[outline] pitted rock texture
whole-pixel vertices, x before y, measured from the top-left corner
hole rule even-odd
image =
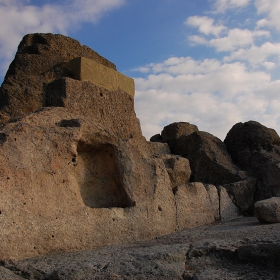
[[[51,107],[65,107],[69,111],[79,115],[88,117],[101,124],[121,139],[139,138],[143,138],[139,121],[135,114],[134,105],[134,99],[128,94],[120,90],[110,91],[100,86],[94,84],[88,81],[80,81],[65,77],[54,81],[46,86],[45,92],[46,94],[46,106]]]
[[[98,54],[87,46],[82,46],[77,40],[61,35],[36,33],[34,34],[29,34],[24,37],[19,45],[15,58],[11,64],[0,89],[0,123],[2,124],[11,118],[23,115],[41,108],[45,105],[45,99],[44,89],[47,84],[61,77],[72,77],[73,73],[66,67],[68,61],[77,57],[84,57],[97,61],[105,66],[116,70],[116,66],[112,63]]]
[[[177,139],[177,146],[174,147],[174,152],[187,158],[190,162],[192,173],[191,181],[200,182],[217,185],[221,185],[243,180],[246,176],[246,173],[241,171],[237,166],[233,164],[231,158],[227,152],[226,148],[222,141],[209,133],[198,131],[199,132],[194,132],[188,135],[183,135]]]
[[[257,185],[257,190],[256,199],[259,200],[275,196],[280,196],[280,139],[275,130],[268,128],[255,121],[250,121],[248,122],[235,124],[228,133],[224,141],[228,150],[231,155],[234,162],[243,169],[247,171],[250,175],[258,180]]]
[[[254,217],[248,218],[242,217],[229,222],[200,227],[175,233],[149,241],[104,247],[99,249],[73,253],[63,253],[13,262],[7,261],[2,263],[2,271],[0,265],[0,273],[1,277],[5,272],[8,277],[0,279],[17,280],[21,279],[64,280],[86,279],[91,280],[120,279],[149,279],[153,280],[166,279],[194,279],[200,280],[217,279],[250,280],[254,279],[275,280],[280,278],[279,239],[280,224],[260,224]]]
[[[220,200],[215,185],[208,189],[198,182],[194,187],[188,184],[178,186],[178,191],[174,191],[173,182],[182,183],[186,178],[181,177],[181,165],[176,166],[177,158],[172,168],[173,177],[169,174],[166,166],[164,153],[169,151],[164,143],[150,143],[141,138],[123,139],[98,122],[60,107],[49,107],[28,115],[18,120],[6,124],[1,130],[2,145],[0,145],[0,189],[1,221],[0,252],[1,260],[10,259],[19,259],[67,251],[79,251],[117,243],[126,243],[138,240],[146,240],[171,233],[177,230],[212,223],[222,217],[219,207],[224,204]],[[184,159],[181,163],[186,164],[188,160]]]
[[[258,219],[260,222],[269,223],[280,223],[280,197],[273,197],[271,198],[259,201],[258,200],[255,204],[255,214]]]

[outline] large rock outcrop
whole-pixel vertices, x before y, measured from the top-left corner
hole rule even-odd
[[[150,138],[152,142],[160,142],[168,144],[172,153],[183,156],[189,160],[192,172],[191,177],[191,182],[202,182],[207,184],[222,185],[244,180],[246,176],[246,172],[242,172],[240,168],[233,164],[230,156],[227,151],[226,147],[222,141],[209,133],[200,131],[198,130],[197,126],[191,124],[186,122],[178,122],[180,123],[175,123],[165,126],[160,136]]]
[[[227,135],[224,142],[234,162],[258,180],[257,185],[257,199],[263,199],[275,196],[280,196],[280,139],[275,130],[268,128],[255,121],[251,121],[244,123],[239,123],[233,126]]]
[[[142,135],[140,125],[134,110],[134,85],[133,80],[117,72],[114,65],[90,49],[67,37],[49,34],[31,34],[25,36],[9,69],[0,90],[1,105],[0,112],[0,121],[2,125],[0,131],[0,219],[1,223],[0,236],[0,261],[6,259],[20,259],[59,252],[83,250],[110,244],[143,240],[167,234],[186,228],[232,218],[229,208],[235,209],[225,190],[200,183],[189,184],[191,173],[189,160],[179,155],[171,155],[167,143],[148,143]],[[113,84],[108,83],[111,79]]]
[[[112,69],[116,70],[116,66],[98,54],[87,46],[82,46],[77,40],[57,34],[45,34],[37,33],[26,35],[20,43],[14,60],[11,64],[0,89],[0,123],[4,123],[11,118],[23,115],[45,106],[46,99],[44,90],[47,84],[61,77],[73,77],[74,73],[69,68],[67,63],[71,60],[78,57],[83,57],[88,58]]]

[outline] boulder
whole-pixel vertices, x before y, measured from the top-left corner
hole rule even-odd
[[[280,139],[275,130],[268,128],[255,121],[250,121],[245,123],[239,123],[233,126],[227,135],[224,142],[228,151],[231,155],[234,163],[244,170],[248,172],[250,176],[254,177],[258,180],[257,185],[257,192],[256,199],[258,200],[280,195],[280,177],[279,173],[280,159]]]
[[[111,69],[116,70],[116,66],[112,63],[98,54],[87,46],[83,46],[76,40],[62,35],[36,33],[26,35],[19,44],[17,53],[7,72],[3,83],[0,89],[0,123],[2,124],[11,118],[23,115],[41,108],[45,105],[45,88],[47,84],[61,77],[73,77],[74,73],[69,68],[67,63],[71,60],[78,57],[84,57],[95,61]]]
[[[190,165],[188,159],[178,156],[164,154],[161,158],[163,161],[169,176],[172,186],[173,189],[178,186],[187,184],[190,180],[191,172]]]
[[[207,184],[222,185],[243,180],[246,176],[246,173],[241,171],[232,161],[230,155],[229,155],[223,142],[216,137],[206,132],[198,131],[188,135],[184,135],[178,138],[174,151],[175,153],[187,158],[190,162],[192,173],[191,180],[195,182],[202,182]]]
[[[219,200],[219,201],[220,221],[227,221],[238,217],[239,215],[239,211],[237,207],[232,201],[227,192],[226,189],[220,186],[218,186]]]
[[[280,221],[280,197],[271,197],[271,198],[255,202],[255,214],[257,218],[260,222],[269,223],[279,223]]]
[[[184,135],[188,135],[198,130],[197,126],[194,125],[187,122],[175,122],[164,127],[163,132],[162,130],[161,135],[163,142],[168,143],[172,152],[175,146],[177,141],[176,141],[179,137]]]
[[[257,189],[257,180],[254,178],[247,177],[245,180],[236,182],[229,184],[223,185],[223,186],[227,191],[230,197],[239,210],[242,215],[252,215],[254,212],[254,208],[255,196]]]
[[[175,197],[178,228],[179,229],[190,228],[212,223],[220,219],[219,198],[218,192],[216,187],[212,185],[208,185],[207,188],[201,183],[190,183],[185,185],[181,185],[176,188]]]
[[[157,135],[153,135],[150,139],[150,142],[158,142],[163,143],[162,138],[160,134],[155,134]]]

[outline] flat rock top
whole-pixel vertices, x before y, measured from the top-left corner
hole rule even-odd
[[[5,262],[0,273],[14,271],[15,279],[19,277],[26,279],[280,279],[280,224],[260,224],[255,217],[243,217],[228,222],[186,230],[149,241],[130,244],[105,247],[100,249],[73,253],[65,253],[57,255],[20,261],[15,263],[11,262]],[[1,279],[5,279],[3,275]]]

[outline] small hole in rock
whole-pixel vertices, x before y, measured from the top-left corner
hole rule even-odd
[[[54,238],[54,235],[52,235],[52,238]]]
[[[100,93],[101,98],[103,95],[103,93]]]
[[[162,209],[159,205],[158,207],[158,210],[161,211],[162,211]]]
[[[34,248],[35,251],[37,249],[35,245]]]

